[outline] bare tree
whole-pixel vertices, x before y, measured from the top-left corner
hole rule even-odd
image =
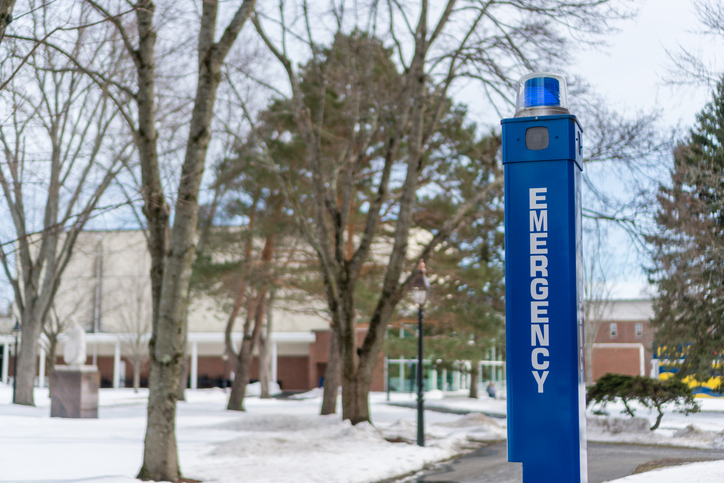
[[[585,365],[586,383],[593,383],[593,349],[598,332],[602,323],[610,317],[612,309],[611,286],[607,278],[607,271],[606,267],[610,267],[611,261],[605,250],[605,238],[604,233],[598,225],[595,229],[590,229],[585,232],[583,269],[584,327]]]
[[[133,383],[134,393],[139,391],[142,371],[149,361],[148,342],[151,332],[151,308],[150,289],[147,277],[143,273],[131,279],[122,290],[131,296],[118,309],[120,317],[119,332],[118,337],[123,351],[127,356],[133,368]]]
[[[717,67],[715,63],[701,57],[699,53],[680,46],[678,51],[666,51],[672,63],[664,79],[668,84],[677,86],[688,87],[695,85],[708,87],[714,89],[721,78],[721,67]],[[703,28],[700,32],[704,37],[724,38],[724,5],[717,1],[711,0],[694,0],[693,5],[697,16]]]
[[[409,288],[415,273],[411,260],[425,259],[471,215],[471,208],[487,198],[502,181],[499,177],[445,221],[432,239],[413,257],[408,253],[413,214],[430,147],[449,102],[447,93],[461,80],[476,78],[495,109],[523,71],[559,64],[566,60],[568,33],[590,43],[609,31],[610,22],[627,15],[611,2],[594,0],[561,1],[469,2],[460,5],[454,0],[445,3],[437,20],[431,23],[428,0],[413,3],[375,2],[370,11],[348,10],[346,2],[332,3],[332,22],[337,24],[336,41],[346,28],[374,32],[387,25],[386,38],[393,49],[403,77],[397,85],[378,85],[370,48],[361,41],[349,41],[344,73],[332,69],[321,45],[315,39],[313,26],[318,24],[309,4],[303,1],[300,18],[287,22],[288,10],[281,1],[275,23],[281,32],[276,42],[263,26],[261,13],[251,18],[259,34],[285,71],[291,96],[289,104],[300,135],[306,144],[314,194],[311,207],[300,208],[292,187],[287,190],[307,240],[319,256],[333,328],[339,338],[342,364],[343,417],[355,423],[369,420],[368,395],[373,371],[391,315]],[[358,348],[354,292],[364,265],[368,261],[382,221],[389,213],[395,221],[387,224],[392,237],[381,292],[362,346]],[[346,257],[347,234],[355,188],[369,160],[368,155],[372,148],[379,149],[379,169],[372,178],[366,216],[351,258]],[[352,99],[353,111],[342,123],[348,123],[347,136],[338,136],[339,155],[332,159],[323,152],[328,130],[324,125],[327,91],[333,84],[346,99]],[[318,91],[310,108],[286,42],[288,38],[304,39],[312,57],[306,69],[317,74]],[[366,25],[356,23],[362,17]]]
[[[266,310],[269,305],[269,294],[272,287],[272,264],[277,242],[277,233],[274,231],[266,236],[258,261],[250,257],[251,254],[247,247],[244,272],[236,300],[228,321],[225,333],[226,349],[229,354],[235,374],[227,407],[231,410],[244,410],[243,404],[246,387],[249,382],[254,351],[259,344],[263,328]],[[239,350],[235,351],[231,342],[231,331],[244,301],[246,315],[242,330],[242,342]],[[249,233],[247,244],[252,240],[253,234]]]
[[[0,146],[5,159],[0,168],[0,186],[12,218],[12,232],[16,241],[14,254],[0,248],[0,261],[14,291],[14,306],[21,320],[22,340],[18,360],[16,404],[34,405],[33,387],[37,366],[37,347],[43,324],[50,311],[63,273],[72,255],[78,235],[98,207],[102,196],[130,154],[130,146],[115,141],[113,134],[117,127],[117,115],[107,96],[93,87],[83,75],[69,68],[71,63],[52,49],[44,45],[32,52],[28,62],[32,66],[14,77],[3,100],[2,110],[9,121],[0,126]],[[71,51],[78,57],[89,53],[84,31],[76,30],[71,38]],[[31,12],[38,30],[42,31],[48,18],[55,12],[44,4],[39,10]],[[110,68],[117,64],[118,58],[103,56]],[[36,204],[38,199],[45,200],[42,212]]]
[[[140,479],[177,481],[180,477],[175,431],[175,411],[186,340],[185,314],[187,309],[189,279],[195,250],[199,192],[212,130],[211,122],[224,62],[255,5],[255,0],[245,0],[235,9],[218,42],[216,33],[220,6],[218,2],[203,2],[199,18],[200,22],[198,30],[196,88],[185,147],[185,154],[178,186],[173,227],[169,226],[170,210],[164,193],[158,155],[156,46],[157,34],[156,5],[150,0],[130,2],[135,12],[135,22],[126,22],[119,12],[112,11],[116,4],[104,5],[94,0],[86,0],[102,18],[113,24],[121,38],[124,52],[132,59],[136,77],[130,83],[115,86],[114,100],[132,132],[139,155],[141,178],[140,184],[148,235],[148,245],[151,256],[152,332],[149,344],[150,364],[148,418],[144,449],[144,462],[139,474]],[[79,64],[81,69],[103,87],[105,80],[94,70]]]

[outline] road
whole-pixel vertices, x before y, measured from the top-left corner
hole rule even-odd
[[[724,459],[724,452],[720,451],[610,444],[588,443],[589,483],[600,483],[630,475],[642,464],[668,460],[666,464],[715,459]],[[506,443],[502,442],[483,447],[467,455],[435,467],[420,475],[404,480],[404,483],[428,482],[443,483],[520,483],[522,477],[521,464],[507,462]]]

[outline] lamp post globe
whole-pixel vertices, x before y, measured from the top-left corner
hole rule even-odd
[[[16,322],[12,330],[14,338],[14,347],[13,370],[13,392],[12,401],[15,405],[16,398],[17,376],[17,370],[18,348],[18,338],[20,334],[21,330],[20,324],[18,319],[16,317]]]
[[[417,381],[418,396],[417,405],[417,442],[418,446],[425,446],[424,425],[424,408],[423,365],[423,308],[429,296],[430,286],[426,273],[424,262],[420,259],[417,269],[417,273],[412,283],[412,293],[413,299],[418,307],[418,348]]]
[[[424,261],[420,260],[417,269],[417,274],[412,283],[412,293],[413,299],[420,309],[426,304],[429,295],[430,285],[426,275],[426,271]]]

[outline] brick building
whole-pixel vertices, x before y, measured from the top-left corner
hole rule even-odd
[[[616,373],[634,375],[651,375],[651,362],[653,358],[653,344],[654,334],[648,322],[653,315],[652,304],[651,300],[618,300],[610,302],[599,325],[593,349],[593,381],[608,373]]]

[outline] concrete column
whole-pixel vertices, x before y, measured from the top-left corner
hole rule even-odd
[[[9,342],[6,341],[3,346],[3,352],[2,375],[2,382],[8,385],[9,378],[9,374],[8,369],[9,371]]]
[[[120,389],[120,380],[121,358],[121,350],[120,343],[116,341],[115,348],[114,356],[113,373],[113,389]]]
[[[38,383],[40,388],[43,388],[45,383],[45,372],[46,354],[44,349],[41,345],[39,348],[39,372]]]
[[[457,391],[461,389],[460,385],[461,383],[460,371],[456,370],[453,373],[453,391]]]
[[[385,361],[383,369],[383,378],[384,390],[385,392],[389,392],[389,357],[385,357]]]
[[[399,360],[399,371],[400,383],[399,392],[404,392],[405,385],[404,368],[404,359],[401,357]]]
[[[447,371],[448,370],[444,369],[442,371],[442,377],[443,381],[441,389],[442,391],[446,391],[447,389]]]
[[[435,390],[438,389],[437,386],[437,378],[438,378],[437,374],[437,370],[433,368],[432,370],[431,368],[431,390]]]
[[[652,359],[651,362],[651,370],[650,377],[655,379],[659,379],[659,359]],[[3,372],[4,375],[7,372]]]
[[[191,360],[190,375],[190,389],[195,390],[197,389],[198,381],[198,342],[192,342]]]
[[[278,381],[278,358],[277,343],[272,340],[271,353],[271,381],[276,382]]]

